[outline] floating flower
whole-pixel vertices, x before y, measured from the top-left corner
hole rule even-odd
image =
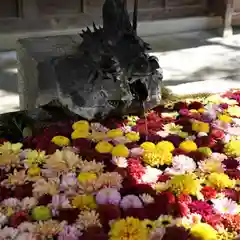
[[[225,153],[230,156],[239,157],[240,157],[240,141],[238,140],[234,141],[230,141],[229,143],[225,144],[224,149]]]
[[[95,185],[95,189],[98,190],[102,188],[108,187],[111,188],[115,188],[119,190],[122,186],[122,183],[123,179],[121,175],[119,173],[115,172],[108,172],[101,174],[97,180],[96,181]]]
[[[124,157],[113,157],[111,161],[112,163],[120,168],[126,168],[128,166],[128,162],[126,158]]]
[[[110,204],[117,205],[119,204],[121,200],[121,197],[120,192],[113,188],[102,188],[96,195],[96,200],[97,204],[102,204],[102,205],[106,204]]]
[[[65,226],[64,226],[62,231],[59,234],[57,239],[60,240],[78,240],[82,234],[81,231],[80,231],[74,226],[67,225]]]
[[[95,148],[97,152],[98,151],[100,153],[111,153],[111,152],[113,148],[112,144],[108,143],[110,142],[105,141],[101,141],[99,142],[98,142]]]
[[[74,208],[78,208],[82,210],[91,209],[95,209],[97,207],[95,199],[92,195],[78,195],[73,198],[71,203]]]
[[[123,131],[120,129],[111,129],[113,130],[109,130],[107,133],[107,137],[110,138],[114,138],[123,136]]]
[[[83,211],[79,214],[78,219],[76,223],[77,228],[82,231],[82,230],[86,230],[90,227],[101,227],[100,219],[99,218],[99,214],[94,210],[90,210],[92,211]]]
[[[109,239],[112,240],[126,239],[127,240],[137,240],[139,239],[144,240],[148,240],[148,231],[146,227],[143,222],[137,219],[132,217],[128,217],[128,218],[115,221],[111,226],[111,228],[109,234]]]
[[[156,226],[157,228],[162,227],[167,227],[172,226],[176,224],[176,222],[171,215],[161,215],[156,221]]]
[[[150,142],[145,142],[140,145],[140,147],[146,151],[152,151],[156,149],[156,145],[154,143]]]
[[[225,170],[223,165],[222,162],[213,158],[208,158],[210,159],[207,159],[203,161],[198,162],[199,169],[203,172],[208,173],[215,173],[213,172],[223,173],[224,171]]]
[[[184,155],[177,155],[179,156],[174,156],[173,159],[172,164],[172,168],[167,168],[166,171],[169,174],[174,174],[172,175],[179,174],[191,173],[195,171],[197,165],[196,164],[193,159]]]
[[[196,132],[200,132],[209,133],[210,127],[209,129],[209,124],[204,122],[196,121],[195,120],[192,124],[192,130]]]
[[[233,215],[239,213],[239,209],[238,204],[230,199],[226,198],[221,198],[223,199],[212,199],[213,205],[216,211],[222,214],[231,214]]]
[[[154,203],[154,198],[150,195],[146,193],[143,193],[143,194],[139,196],[142,201],[145,205],[149,204]]]
[[[232,106],[228,108],[227,111],[228,112],[230,116],[238,117],[239,119],[240,115],[240,107],[238,106]]]
[[[218,117],[219,120],[224,122],[227,123],[231,123],[232,122],[232,118],[229,116],[224,114],[220,114]]]
[[[145,173],[143,175],[141,179],[142,179],[143,183],[145,183],[150,184],[155,183],[157,182],[159,177],[162,173],[162,171],[156,168],[153,168],[149,166],[148,165],[145,169]]]
[[[177,194],[188,194],[196,196],[198,196],[201,189],[201,183],[194,174],[181,174],[183,175],[178,175],[171,177],[173,178],[169,180],[169,185],[171,190]]]
[[[66,146],[68,146],[70,144],[70,140],[66,137],[62,136],[56,136],[54,137],[53,137],[51,141],[55,144],[61,147]]]
[[[81,174],[80,172],[77,178],[78,182],[81,183],[87,182],[89,181],[93,181],[97,179],[97,175],[95,173],[87,172],[82,172]]]
[[[207,183],[208,185],[218,189],[219,190],[226,188],[233,188],[235,185],[235,181],[230,179],[229,176],[223,173],[218,173],[214,172],[214,173],[209,174],[207,178]]]
[[[212,150],[208,147],[200,147],[199,146],[198,151],[202,153],[206,156],[211,156],[212,154]]]
[[[129,132],[124,135],[130,140],[130,141],[135,142],[139,141],[140,139],[139,133],[135,132]]]
[[[159,142],[156,146],[157,149],[166,150],[171,152],[176,148],[174,146],[171,142],[167,141],[163,141]]]
[[[198,239],[205,240],[217,240],[217,231],[214,229],[209,225],[205,223],[200,223],[193,225],[190,231],[193,236],[194,237]]]
[[[34,208],[33,209],[31,214],[33,219],[37,221],[45,221],[51,218],[52,217],[51,212],[51,211],[48,207],[44,206],[38,206]]]
[[[132,195],[128,195],[124,197],[123,197],[120,203],[120,207],[125,210],[125,209],[134,208],[142,208],[143,206],[142,202],[141,201],[138,196]]]
[[[197,146],[196,143],[190,140],[186,140],[186,141],[181,142],[179,146],[179,148],[186,152],[190,152],[195,151],[197,150]]]
[[[153,167],[156,166],[169,165],[172,163],[172,153],[166,150],[160,149],[152,151],[145,151],[143,154],[143,161],[147,164],[148,164]]]
[[[89,130],[89,125],[88,121],[82,120],[75,122],[72,126],[73,129],[76,130],[86,132],[90,131]]]
[[[76,130],[74,131],[73,131],[71,135],[71,139],[75,140],[74,139],[84,138],[88,138],[90,135],[91,134],[87,131],[82,131]]]
[[[129,153],[129,149],[124,145],[123,144],[120,144],[116,145],[114,148],[113,146],[112,152],[112,156],[117,157],[128,157]]]

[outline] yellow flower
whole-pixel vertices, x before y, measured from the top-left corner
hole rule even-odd
[[[209,174],[207,178],[207,184],[215,188],[220,190],[222,189],[229,188],[233,188],[235,185],[235,181],[230,179],[229,176],[223,173],[218,173],[214,172],[214,173]]]
[[[1,145],[0,146],[0,152],[4,152],[6,151],[16,153],[20,152],[20,151],[23,146],[23,144],[21,143],[17,143],[13,144],[9,142],[5,142]]]
[[[192,113],[197,113],[199,112],[195,109],[190,109],[189,111]]]
[[[200,240],[217,240],[217,231],[209,225],[205,223],[198,223],[194,225],[193,225],[190,231],[193,236]]]
[[[107,137],[112,138],[120,137],[123,136],[123,131],[120,129],[111,129],[113,130],[109,130],[107,133]]]
[[[172,162],[172,153],[170,151],[162,149],[157,149],[159,150],[149,151],[145,151],[143,154],[143,161],[151,166],[155,166],[170,165]]]
[[[75,209],[76,208],[83,210],[95,209],[97,207],[96,202],[93,196],[91,195],[79,195],[75,196],[72,200],[72,205]]]
[[[72,126],[73,129],[75,130],[88,132],[89,130],[89,125],[88,121],[84,120],[82,120],[75,122]]]
[[[199,164],[199,168],[200,168],[202,172],[209,173],[217,172],[220,173],[220,172],[224,172],[224,169],[222,164],[221,161],[220,161],[216,159],[208,158],[210,159],[207,159],[198,163]]]
[[[226,144],[225,143],[224,150],[224,151],[227,155],[235,157],[240,157],[240,140],[233,140],[231,141]]]
[[[84,131],[74,130],[71,135],[71,138],[74,139],[84,138],[88,138],[90,134],[88,131]]]
[[[204,113],[205,111],[205,109],[203,108],[201,108],[199,109],[198,110],[199,113]]]
[[[172,225],[172,224],[174,220],[172,216],[170,215],[161,215],[156,221],[156,226],[159,227],[166,227],[170,225]]]
[[[140,137],[138,132],[128,132],[130,133],[126,133],[125,135],[130,141],[135,142],[139,141]]]
[[[208,147],[202,147],[198,148],[198,151],[202,153],[207,156],[211,156],[212,154],[212,152],[210,148]]]
[[[179,146],[179,148],[186,152],[190,152],[195,151],[197,150],[197,146],[196,143],[190,140],[186,140],[186,141],[181,142]]]
[[[110,142],[104,141],[100,141],[100,143],[99,141],[95,147],[96,151],[98,151],[100,153],[109,153],[111,152],[113,148],[112,144],[108,143]]]
[[[209,126],[209,124],[204,122],[196,121],[192,123],[192,130],[196,132],[201,132],[208,133],[210,129]]]
[[[173,178],[169,180],[169,185],[171,190],[177,194],[185,194],[197,196],[199,193],[201,189],[201,184],[194,174],[185,174],[181,175],[177,175],[172,177]]]
[[[117,145],[114,147],[113,147],[112,151],[112,155],[116,157],[128,157],[129,153],[129,149],[124,145],[123,144],[119,144]]]
[[[51,141],[55,144],[62,147],[64,146],[68,146],[70,144],[70,140],[66,137],[62,136],[56,136],[54,137],[53,137]]]
[[[240,107],[238,106],[231,106],[233,107],[229,107],[227,110],[227,112],[231,115],[229,116],[240,117]]]
[[[145,142],[140,145],[141,148],[147,151],[151,151],[156,149],[156,147],[154,143],[150,142],[146,142],[148,141]]]
[[[157,193],[159,193],[165,191],[169,188],[169,184],[168,181],[166,182],[160,182],[156,183],[154,187]]]
[[[29,176],[36,176],[40,175],[41,171],[42,170],[38,167],[35,167],[33,166],[29,168],[27,172]]]
[[[89,181],[93,181],[97,179],[97,175],[95,173],[87,172],[82,172],[81,174],[80,172],[77,178],[79,183],[83,184]]]
[[[32,150],[28,152],[27,151],[26,158],[24,161],[24,163],[28,165],[29,167],[33,165],[40,165],[44,163],[46,158],[45,152],[43,151]]]
[[[148,240],[148,230],[146,226],[143,222],[138,219],[132,217],[128,217],[125,219],[121,219],[114,222],[111,226],[111,228],[109,234],[109,239],[112,240]]]
[[[175,148],[173,144],[171,142],[167,141],[162,141],[160,142],[156,145],[157,150],[158,149],[166,150],[172,152]]]
[[[223,114],[222,114],[218,116],[218,119],[226,123],[231,123],[232,122],[232,118],[230,116]]]
[[[107,138],[107,135],[103,132],[94,131],[94,133],[93,131],[89,137],[90,138],[93,140],[97,141],[101,141]]]

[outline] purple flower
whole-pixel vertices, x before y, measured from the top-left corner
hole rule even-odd
[[[53,209],[53,214],[55,215],[57,213],[57,209],[62,208],[71,208],[71,206],[68,199],[67,200],[66,196],[61,194],[62,195],[56,195],[52,197],[52,201],[51,206]]]
[[[179,114],[184,116],[188,116],[189,114],[189,110],[187,109],[180,109]]]
[[[75,226],[66,225],[68,226],[64,226],[64,227],[63,231],[59,233],[57,240],[78,240],[79,238],[82,234]]]
[[[123,196],[122,202],[121,200],[120,206],[122,209],[135,208],[142,208],[143,206],[143,204],[139,198],[140,197],[138,197],[134,195],[128,195],[124,197]]]
[[[77,186],[77,181],[76,174],[74,173],[69,173],[67,174],[62,176],[61,185],[59,186],[63,189],[66,189]]]
[[[96,200],[97,204],[101,205],[105,204],[109,204],[118,205],[121,200],[121,196],[119,192],[116,189],[112,188],[104,188],[99,191],[96,196]]]

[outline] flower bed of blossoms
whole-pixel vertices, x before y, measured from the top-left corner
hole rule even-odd
[[[59,122],[44,129],[38,135],[25,138],[21,143],[10,143],[2,138],[0,148],[0,239],[47,239],[70,240],[84,239],[137,240],[191,240],[240,239],[240,109],[240,91],[233,91],[220,95],[215,95],[199,100],[190,99],[159,107],[148,113],[145,120],[132,115],[120,121],[112,119],[103,124],[84,121],[72,122]]]

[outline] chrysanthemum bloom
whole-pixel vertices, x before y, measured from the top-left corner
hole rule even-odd
[[[175,148],[173,144],[171,142],[167,141],[163,141],[159,142],[156,146],[157,150],[160,149],[168,150],[168,151],[172,152]]]
[[[107,133],[107,136],[110,138],[120,137],[123,136],[123,131],[120,129],[111,129],[113,130],[109,130]]]
[[[207,180],[207,185],[211,186],[219,190],[226,188],[233,188],[235,185],[235,181],[230,179],[227,174],[221,173],[216,173],[216,172],[208,175]]]
[[[202,122],[198,121],[194,121],[192,125],[192,130],[196,132],[202,132],[209,133],[210,129],[209,124],[207,123]]]
[[[156,149],[156,145],[154,143],[146,141],[147,142],[142,143],[140,146],[141,148],[147,151],[152,151]]]
[[[129,155],[129,150],[126,146],[122,144],[120,144],[116,145],[115,147],[113,147],[112,151],[112,155],[115,157],[128,157]]]
[[[65,226],[64,227],[64,228],[59,234],[57,239],[59,240],[63,240],[67,239],[72,240],[78,240],[81,235],[82,235],[81,231],[80,231],[74,226],[67,225]]]
[[[140,140],[140,136],[138,132],[129,132],[124,135],[131,141],[136,142]]]
[[[72,200],[72,205],[74,208],[78,208],[82,210],[87,209],[94,209],[98,206],[96,206],[96,202],[93,196],[91,195],[79,195],[75,196]]]
[[[172,154],[168,150],[158,149],[159,150],[149,151],[145,151],[143,155],[143,161],[151,166],[155,166],[170,165],[172,162]]]
[[[222,222],[225,228],[229,229],[231,231],[237,231],[235,232],[240,233],[240,215],[238,214],[233,215],[229,214],[224,214],[222,218]]]
[[[163,240],[171,240],[175,239],[182,240],[188,240],[190,235],[189,231],[183,227],[175,226],[169,226],[171,227],[167,227],[166,230],[165,234],[162,239]]]
[[[84,120],[82,120],[75,122],[72,126],[72,127],[74,130],[85,131],[89,131],[89,126],[90,128],[88,121]]]
[[[173,178],[169,180],[170,189],[178,195],[184,193],[184,194],[188,194],[196,196],[198,195],[201,189],[201,184],[194,174],[184,174],[182,175],[178,175],[171,177]]]
[[[179,148],[186,152],[190,152],[195,151],[197,150],[197,146],[195,142],[189,140],[185,140],[187,141],[182,141],[184,142],[180,143]]]
[[[234,141],[230,141],[229,143],[225,144],[224,151],[227,155],[235,157],[240,157],[240,141],[238,140]]]
[[[202,195],[203,195],[205,200],[215,199],[214,198],[216,197],[217,193],[217,191],[213,188],[209,186],[204,186],[201,190]]]
[[[112,240],[126,239],[133,240],[140,240],[138,239],[144,240],[148,240],[148,231],[146,227],[143,222],[137,219],[130,217],[129,217],[125,219],[118,220],[111,225],[111,229],[109,233],[109,239]]]
[[[143,206],[142,202],[141,201],[138,196],[132,195],[128,195],[124,197],[123,197],[120,203],[120,207],[123,209],[134,208],[142,208]]]
[[[108,143],[110,142],[104,141],[102,141],[98,143],[97,144],[95,147],[96,151],[100,153],[109,153],[111,152],[113,148],[112,144]]]
[[[51,141],[55,144],[61,147],[66,146],[68,146],[70,144],[70,140],[66,137],[62,136],[56,136],[54,137],[53,137]]]
[[[206,216],[214,214],[213,207],[209,204],[203,201],[200,201],[196,200],[192,202],[188,205],[188,206],[191,212],[191,213],[195,213],[199,214],[204,218]]]
[[[209,225],[205,223],[200,223],[193,225],[190,231],[191,235],[197,239],[206,240],[217,240],[217,231]]]
[[[234,201],[230,199],[226,198],[221,198],[223,199],[212,199],[214,209],[221,214],[231,214],[233,215],[238,213],[239,212],[239,208],[238,204]]]
[[[145,169],[145,173],[142,177],[141,180],[142,178],[143,183],[150,184],[156,183],[157,182],[159,177],[162,173],[162,171],[156,168],[153,168],[149,166],[148,165]]]
[[[126,168],[128,166],[128,162],[126,158],[124,157],[112,157],[112,158],[111,162],[115,165],[120,168]]]
[[[104,204],[102,205],[109,204],[118,205],[121,200],[121,196],[117,189],[111,188],[102,188],[96,195],[96,200],[97,204]]]
[[[74,139],[84,138],[88,138],[90,135],[91,134],[87,131],[84,131],[74,130],[71,135],[71,139],[75,140]]]

